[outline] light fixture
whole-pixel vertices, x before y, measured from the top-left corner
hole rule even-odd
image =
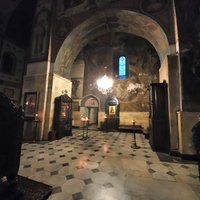
[[[103,77],[97,80],[97,88],[103,95],[104,93],[104,95],[109,93],[110,92],[111,92],[113,84],[113,80],[106,75],[103,76]],[[108,67],[104,67],[105,69]]]

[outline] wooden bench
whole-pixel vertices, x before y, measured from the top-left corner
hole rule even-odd
[[[143,127],[140,125],[133,125],[135,126],[131,125],[120,125],[119,127],[119,131],[124,132],[133,132],[134,131],[136,133],[143,133]]]
[[[120,125],[119,127],[119,131],[124,132],[130,132],[139,133],[144,135],[145,139],[149,139],[149,133],[147,129],[145,129],[140,125],[133,125],[135,126],[131,125]]]

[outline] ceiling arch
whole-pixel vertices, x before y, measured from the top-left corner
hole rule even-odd
[[[159,56],[161,64],[164,59],[170,52],[169,43],[166,35],[164,31],[158,23],[149,17],[132,11],[111,9],[107,9],[98,13],[85,21],[74,29],[68,36],[63,43],[58,53],[55,61],[54,72],[59,75],[69,79],[70,76],[71,66],[82,48],[92,40],[102,35],[111,31],[114,32],[122,32],[131,34],[136,35],[142,37],[147,40],[153,45],[157,52]]]

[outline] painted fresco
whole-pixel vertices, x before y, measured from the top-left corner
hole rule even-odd
[[[187,102],[191,102],[199,104],[200,98],[200,55],[200,47],[197,45],[196,45],[191,49],[186,52],[182,53],[181,57],[182,67],[182,72],[183,78],[182,76],[183,84],[183,90],[184,100],[187,105]]]
[[[80,99],[82,98],[83,86],[83,79],[81,78],[73,78],[71,79],[72,83],[72,98],[75,99]]]
[[[184,110],[192,111],[196,111],[200,110],[200,106],[199,104],[200,98],[200,94],[199,90],[200,86],[200,8],[200,2],[198,1],[183,0],[182,2],[176,1],[177,9],[176,7],[178,21],[179,35],[180,51],[182,79],[182,84],[183,106]],[[184,9],[187,7],[189,9]]]
[[[113,45],[109,45],[106,40],[106,36],[96,40],[85,48],[84,54],[86,66],[85,72],[84,89],[84,95],[93,94],[100,97],[102,100],[106,96],[101,94],[96,87],[96,80],[105,74],[111,77],[113,68],[113,55],[116,51],[120,52],[124,52],[125,55],[127,55],[129,64],[129,77],[124,80],[114,79],[114,82],[112,94],[116,96],[120,102],[120,111],[148,111],[149,105],[149,100],[148,87],[151,82],[158,82],[159,74],[158,72],[160,65],[159,59],[154,49],[150,43],[143,39],[135,36],[131,36],[126,34],[117,34],[112,40]],[[107,66],[107,70],[105,72],[104,66]]]
[[[95,37],[100,35],[100,33],[105,31],[104,25],[117,32],[125,32],[143,36],[149,41],[156,40],[153,44],[157,51],[163,54],[169,54],[168,42],[171,43],[175,42],[173,29],[172,8],[171,1],[167,0],[151,1],[151,5],[148,1],[143,0],[140,1],[136,0],[132,1],[126,0],[122,1],[116,0],[71,0],[67,1],[63,0],[56,0],[55,15],[53,24],[52,45],[52,55],[51,60],[56,62],[55,73],[65,77],[69,77],[69,72],[64,68],[70,67],[74,61],[72,58],[76,58],[75,52],[79,52],[82,47]],[[166,32],[167,38],[164,36]],[[153,7],[148,10],[152,5]],[[63,46],[67,43],[66,47]],[[148,18],[144,17],[148,15]],[[163,30],[160,29],[162,26]]]
[[[104,6],[109,5],[109,4],[120,0],[69,0],[67,1],[63,0],[59,0],[57,4],[57,18],[69,16],[75,15],[90,10],[103,7]]]
[[[51,6],[50,2],[44,0],[40,0],[37,4],[37,10],[34,19],[34,26],[32,31],[30,56],[30,60],[33,61],[38,61],[47,59],[48,50],[50,25],[50,16]]]
[[[169,0],[150,0],[146,1],[148,0],[144,0],[142,1],[141,2],[141,8],[144,12],[151,13],[155,13],[163,11],[168,6],[169,2]]]

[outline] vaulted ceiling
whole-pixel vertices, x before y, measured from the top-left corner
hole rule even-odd
[[[14,42],[23,47],[28,47],[29,43],[31,28],[34,13],[36,5],[36,0],[1,0],[0,3],[0,36],[4,38],[6,38]]]
[[[38,0],[0,0],[0,38],[7,38],[11,40],[25,48],[28,47],[30,38],[31,28],[34,13],[37,1]],[[177,15],[182,19],[183,23],[182,22],[183,25],[179,27],[179,28],[181,32],[190,34],[191,30],[195,29],[192,27],[190,31],[190,27],[186,26],[186,24],[184,20],[189,20],[191,25],[189,26],[191,26],[195,23],[192,23],[194,19],[192,18],[197,18],[197,17],[194,12],[195,8],[198,13],[199,5],[199,1],[183,0],[175,0],[175,2],[179,9],[177,11]],[[182,30],[182,29],[186,29],[187,31]],[[66,0],[67,3],[70,0]],[[194,37],[189,36],[192,38]],[[185,33],[184,38],[186,34]]]

